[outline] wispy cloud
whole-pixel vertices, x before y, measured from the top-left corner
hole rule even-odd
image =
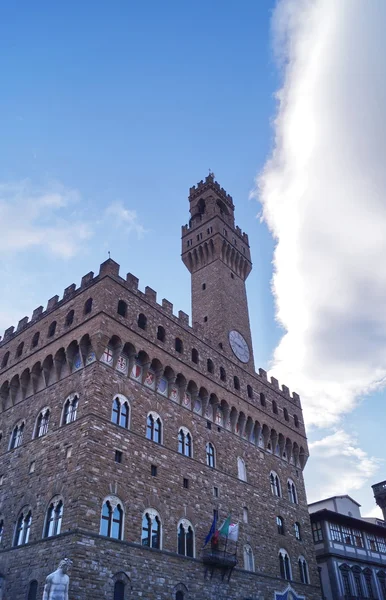
[[[74,218],[71,208],[80,200],[79,192],[66,188],[57,182],[51,183],[44,186],[35,186],[28,180],[17,182],[6,182],[0,183],[0,223],[1,231],[0,244],[2,251],[9,255],[33,248],[39,247],[62,258],[69,258],[75,255],[92,233],[91,226],[80,219]]]
[[[310,450],[312,458],[312,466],[307,472],[307,479],[310,502],[334,495],[340,495],[349,491],[354,492],[359,489],[370,479],[374,476],[382,461],[370,456],[358,446],[357,440],[341,428],[323,438],[310,444]]]
[[[307,426],[319,427],[341,427],[341,417],[354,409],[359,398],[385,385],[386,376],[386,171],[384,166],[386,153],[386,42],[384,34],[386,4],[380,0],[364,4],[359,0],[279,0],[273,18],[274,46],[283,77],[283,84],[277,95],[278,108],[274,124],[274,149],[257,181],[257,194],[262,206],[262,216],[275,238],[273,289],[277,319],[285,332],[274,353],[272,366],[275,376],[301,394]],[[375,472],[377,461],[367,455],[347,433],[340,429],[311,445],[311,473],[318,473],[318,481],[314,480],[309,489],[313,497],[359,489]]]
[[[112,218],[116,227],[121,227],[128,233],[135,232],[140,239],[147,231],[139,221],[136,210],[126,208],[122,201],[115,201],[108,206],[105,212],[106,216]]]

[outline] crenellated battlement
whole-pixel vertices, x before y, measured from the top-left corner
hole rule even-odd
[[[233,198],[220,185],[214,178],[214,173],[209,173],[205,180],[201,180],[196,186],[192,186],[189,191],[189,201],[193,200],[201,194],[206,191],[210,188],[214,190],[218,195],[222,199],[226,202],[234,209]]]
[[[35,325],[49,314],[107,276],[112,278],[163,313],[169,318],[173,319],[177,324],[199,337],[204,342],[211,346],[211,340],[205,338],[202,324],[193,323],[193,327],[189,325],[189,315],[180,309],[177,316],[173,312],[173,303],[164,298],[160,305],[157,301],[157,292],[147,285],[143,293],[139,288],[139,279],[131,273],[126,274],[126,278],[122,278],[119,273],[121,266],[112,259],[108,259],[100,265],[99,273],[95,277],[92,271],[83,276],[79,288],[74,283],[66,287],[61,298],[57,294],[49,299],[45,311],[42,305],[34,309],[31,318],[25,316],[19,322],[16,329],[12,326],[5,330],[3,338],[0,337],[0,348],[31,326]],[[275,390],[289,400],[300,406],[300,399],[297,393],[293,392],[291,397],[289,388],[283,384],[280,389],[278,380],[272,376],[269,380],[265,370],[260,368],[256,376],[263,381],[265,385]]]

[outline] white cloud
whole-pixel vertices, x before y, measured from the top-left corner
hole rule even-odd
[[[343,430],[340,429],[322,439],[309,444],[310,451],[312,459],[311,468],[306,470],[306,478],[308,494],[308,501],[312,502],[335,495],[351,494],[355,500],[355,491],[358,490],[374,476],[381,463],[378,459],[371,457],[359,447],[356,439]]]
[[[137,212],[134,210],[125,208],[125,207],[121,201],[115,201],[109,205],[106,209],[105,214],[113,218],[115,225],[119,227],[123,227],[127,233],[135,232],[139,239],[143,237],[147,230],[139,223],[138,218]]]
[[[278,111],[274,124],[275,141],[273,153],[257,182],[263,217],[276,239],[273,285],[278,320],[286,332],[275,351],[272,366],[275,376],[301,394],[307,425],[326,426],[338,423],[342,414],[352,410],[358,397],[384,385],[386,374],[386,43],[384,35],[386,3],[378,0],[365,4],[360,0],[280,0],[274,16],[274,26],[276,49],[283,68],[283,85],[278,95]]]
[[[20,182],[6,182],[0,183],[0,219],[1,229],[0,246],[3,253],[7,253],[8,257],[12,254],[39,247],[62,258],[69,258],[77,254],[83,244],[92,234],[89,224],[79,218],[75,219],[69,209],[81,198],[76,190],[69,190],[57,182],[48,184],[43,187],[34,186],[28,179]]]

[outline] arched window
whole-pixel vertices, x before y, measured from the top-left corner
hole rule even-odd
[[[29,585],[28,594],[27,600],[36,600],[37,598],[38,583],[37,580],[32,580]]]
[[[240,457],[238,457],[237,460],[238,474],[238,478],[242,481],[247,481],[247,477],[246,470],[245,461]]]
[[[226,380],[226,372],[224,368],[222,367],[220,367],[220,377],[221,381],[225,382]]]
[[[138,322],[137,320],[138,327],[142,329],[142,330],[146,330],[147,322],[147,317],[142,313],[140,313],[138,317]]]
[[[31,523],[32,523],[32,515],[31,510],[26,508],[22,511],[17,520],[14,539],[14,546],[18,546],[23,545],[28,543],[29,539]]]
[[[192,437],[189,431],[185,427],[181,427],[179,431],[178,438],[178,451],[179,453],[191,458],[192,456]]]
[[[351,597],[352,595],[352,589],[350,577],[350,571],[349,567],[345,564],[339,566],[342,581],[342,585],[344,593],[344,597]]]
[[[207,466],[212,467],[210,468],[215,468],[215,450],[213,444],[208,442],[206,445],[206,460]]]
[[[159,324],[157,331],[157,339],[162,342],[165,342],[166,336],[165,329],[160,325]]]
[[[249,385],[247,385],[247,391],[248,397],[249,399],[253,399],[253,390],[251,386]]]
[[[50,504],[48,508],[44,530],[43,536],[44,538],[54,536],[60,534],[63,514],[63,501],[59,498],[55,498]]]
[[[162,433],[162,423],[160,418],[157,413],[149,413],[147,417],[147,424],[146,435],[147,439],[151,440],[161,445]]]
[[[299,428],[299,420],[296,414],[294,414],[294,421],[295,427]]]
[[[278,476],[273,470],[270,474],[270,479],[271,493],[277,497],[281,497],[281,490],[280,481]]]
[[[383,600],[386,600],[386,575],[384,571],[378,571],[377,574],[378,583],[383,595]]]
[[[362,571],[360,567],[356,564],[352,569],[354,580],[356,591],[356,596],[359,598],[363,598],[364,595],[363,590],[362,579],[361,574],[362,576]]]
[[[374,599],[375,597],[373,581],[373,574],[371,569],[369,568],[365,568],[363,572],[366,585],[366,590],[367,592],[366,596],[371,599]]]
[[[307,584],[309,583],[308,569],[306,561],[304,557],[300,556],[298,560],[299,569],[300,579],[302,583]],[[364,595],[362,594],[359,596],[361,597]]]
[[[147,547],[161,549],[161,521],[158,513],[153,509],[148,509],[143,516],[142,522],[142,526],[141,545]]]
[[[281,535],[285,535],[284,523],[284,519],[280,516],[276,516],[276,521],[278,532]]]
[[[31,348],[35,348],[38,345],[40,334],[39,332],[35,332],[35,333],[32,339]]]
[[[287,482],[287,484],[288,498],[291,503],[297,504],[297,498],[296,489],[295,485],[293,481],[289,479]]]
[[[254,572],[255,569],[254,564],[254,559],[253,552],[251,546],[247,544],[248,545],[245,545],[243,550],[244,562],[244,569],[248,571]]]
[[[182,591],[177,591],[176,593],[175,600],[184,600],[184,595]]]
[[[118,303],[117,312],[120,316],[125,317],[126,317],[127,313],[127,304],[125,301],[121,300],[119,300]]]
[[[240,385],[239,378],[236,376],[234,376],[234,387],[236,390],[240,390]]]
[[[100,534],[106,536],[116,539],[122,539],[123,529],[123,512],[122,503],[115,497],[107,498],[103,504],[100,527]]]
[[[199,355],[197,349],[193,348],[192,351],[192,356],[191,358],[193,363],[198,364],[199,360]]]
[[[290,560],[287,552],[283,549],[282,548],[279,552],[279,559],[280,575],[283,579],[290,580],[292,579],[291,573],[291,569]]]
[[[186,519],[182,519],[178,525],[177,532],[178,532],[177,536],[178,540],[177,547],[178,554],[185,556],[194,557],[194,532],[192,524]]]
[[[74,320],[74,310],[71,310],[67,313],[65,321],[65,324],[68,328],[68,326],[72,325],[72,324]]]
[[[44,436],[48,431],[49,420],[50,416],[50,412],[48,408],[41,410],[36,423],[35,436],[35,438],[38,438]]]
[[[125,590],[125,584],[121,581],[116,581],[114,587],[114,600],[124,600]]]
[[[264,393],[260,393],[260,402],[261,406],[265,407],[266,405],[266,401]]]
[[[13,449],[18,447],[22,444],[25,425],[23,421],[17,425],[15,427],[12,433],[10,444],[10,449]]]
[[[79,397],[75,394],[71,394],[66,400],[64,406],[62,424],[63,425],[73,422],[76,420],[78,405]]]
[[[179,338],[175,338],[175,350],[179,353],[183,353],[183,343],[181,339]]]
[[[53,337],[55,333],[56,329],[56,325],[57,325],[56,321],[53,321],[50,325],[48,331],[48,337]]]
[[[114,424],[118,425],[127,429],[129,428],[130,412],[130,407],[129,403],[125,397],[119,394],[114,398],[112,409],[112,419],[111,419]]]
[[[5,368],[7,366],[10,354],[10,353],[8,350],[4,355],[2,360],[1,367],[1,368]]]
[[[213,374],[214,372],[214,364],[212,360],[211,359],[207,359],[207,369],[209,373]]]
[[[24,342],[22,342],[18,345],[15,356],[17,358],[19,358],[22,354],[24,346]]]
[[[283,411],[284,417],[287,422],[289,421],[289,417],[288,410],[285,408],[283,408]]]
[[[93,300],[94,299],[90,298],[85,302],[84,309],[84,313],[85,315],[91,313],[92,310]]]
[[[301,531],[300,524],[297,522],[294,523],[294,528],[295,538],[300,541],[301,539]]]
[[[273,400],[272,403],[272,409],[273,413],[277,415],[278,413],[278,409],[276,401]]]

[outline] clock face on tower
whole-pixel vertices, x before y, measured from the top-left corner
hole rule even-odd
[[[249,348],[247,343],[243,336],[236,330],[231,330],[229,333],[229,342],[232,350],[235,355],[241,362],[246,363],[249,361],[250,355]]]

